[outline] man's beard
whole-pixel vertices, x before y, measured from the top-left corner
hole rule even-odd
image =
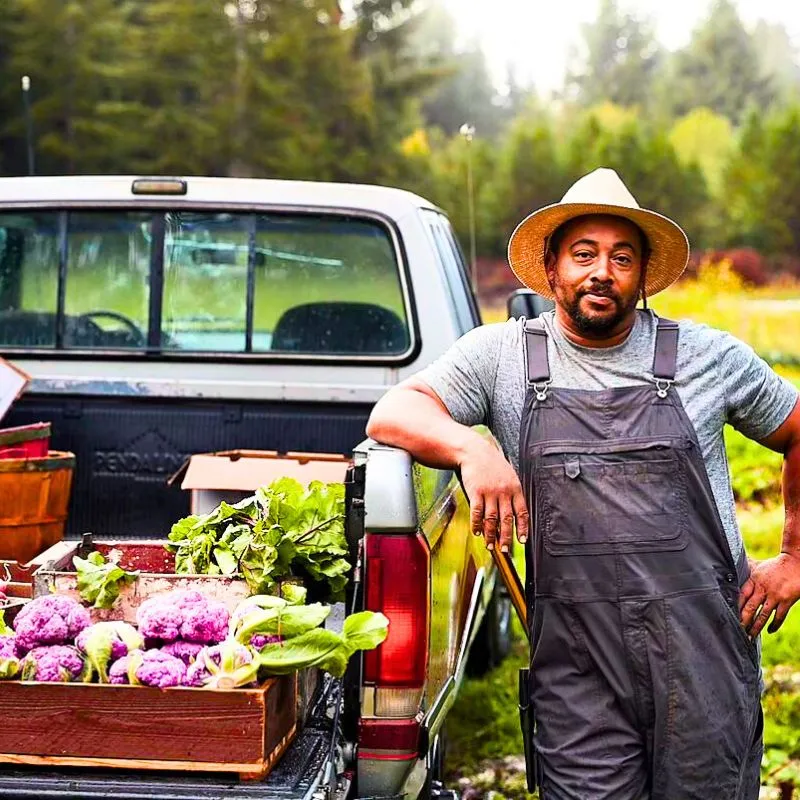
[[[624,306],[618,294],[598,288],[593,290],[578,291],[567,303],[562,295],[560,304],[580,332],[587,335],[601,337],[608,334],[616,328],[620,323],[636,306],[638,299],[636,295]],[[615,309],[613,313],[594,316],[585,314],[581,309],[580,304],[583,297],[591,293],[608,298],[614,303]]]

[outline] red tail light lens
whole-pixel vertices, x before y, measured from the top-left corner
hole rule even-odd
[[[411,535],[366,534],[366,606],[368,610],[383,612],[390,621],[388,637],[377,649],[366,652],[364,663],[364,682],[378,687],[417,688],[424,686],[427,671],[429,636],[430,599],[429,594],[429,571],[430,553],[427,542],[421,534]]]

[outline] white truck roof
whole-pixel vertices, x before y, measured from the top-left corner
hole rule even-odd
[[[257,205],[338,208],[381,213],[395,220],[418,208],[437,209],[428,201],[406,190],[374,185],[240,178],[204,177],[174,177],[186,183],[186,193],[182,195],[153,194],[133,194],[133,180],[151,178],[147,176],[45,176],[0,178],[0,203],[13,205],[113,203],[149,206],[164,204],[179,206],[184,202],[192,205],[209,203],[218,207],[232,205],[250,206]],[[166,179],[153,176],[153,180]]]

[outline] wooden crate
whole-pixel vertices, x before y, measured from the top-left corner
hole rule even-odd
[[[35,571],[33,579],[33,595],[38,596],[54,592],[80,599],[77,587],[77,574],[72,562],[73,556],[80,554],[84,556],[94,549],[127,570],[140,572],[136,581],[121,588],[120,595],[111,609],[90,609],[94,620],[123,620],[135,625],[137,609],[148,597],[174,590],[198,590],[211,599],[222,603],[232,612],[250,593],[246,582],[238,578],[204,575],[178,575],[174,573],[174,554],[164,549],[165,540],[113,541],[94,541],[87,534],[82,541],[63,541],[41,555],[39,559],[41,566]]]
[[[269,773],[296,733],[297,675],[268,679],[260,688],[225,690],[181,688],[163,689],[130,686],[6,681],[0,683],[0,762],[39,765],[223,772],[239,773],[242,778],[260,779]]]

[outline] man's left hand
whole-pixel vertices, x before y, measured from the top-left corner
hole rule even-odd
[[[756,638],[774,613],[767,632],[774,633],[780,628],[791,607],[800,597],[800,554],[796,555],[782,553],[776,557],[762,561],[750,561],[751,575],[741,589],[739,603],[742,624],[749,635]]]

